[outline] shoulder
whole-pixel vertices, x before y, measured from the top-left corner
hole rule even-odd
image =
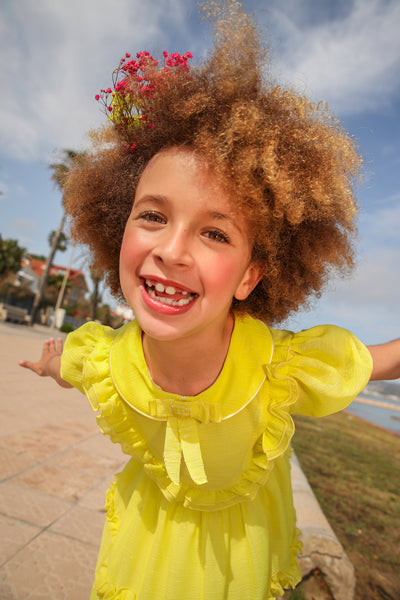
[[[93,321],[89,321],[74,331],[68,334],[64,347],[65,348],[78,345],[94,345],[97,341],[106,337],[112,339],[115,337],[117,330],[113,330],[112,328]]]
[[[136,330],[137,326],[135,322],[131,322],[116,330],[112,328],[96,322],[88,322],[68,335],[65,341],[61,361],[61,372],[63,379],[80,389],[82,388],[85,370],[85,366],[92,364],[95,370],[103,370],[108,367],[110,351],[116,339],[123,340],[123,345],[126,350],[127,338],[127,332]]]
[[[273,358],[268,368],[270,384],[289,388],[293,406],[291,412],[319,416],[340,410],[347,406],[365,386],[369,379],[372,368],[371,356],[367,348],[348,330],[332,325],[323,325],[295,333],[288,331],[271,330],[274,340]]]
[[[274,342],[274,355],[277,354],[279,359],[289,350],[298,354],[330,361],[336,359],[340,361],[345,360],[350,357],[354,358],[358,357],[362,360],[370,364],[370,354],[364,344],[351,332],[341,327],[334,325],[320,325],[295,333],[291,331],[271,329]]]

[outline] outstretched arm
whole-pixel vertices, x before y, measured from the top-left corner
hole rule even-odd
[[[54,337],[44,342],[42,353],[41,357],[38,362],[32,362],[24,360],[20,361],[18,365],[29,369],[41,376],[51,376],[61,387],[68,388],[72,387],[69,383],[62,379],[60,373],[60,362],[63,346],[63,342],[61,338],[54,340]]]
[[[371,354],[373,361],[373,368],[370,380],[393,379],[400,378],[400,338],[380,345],[367,346],[367,347]]]

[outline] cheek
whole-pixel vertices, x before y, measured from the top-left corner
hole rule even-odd
[[[120,253],[119,263],[121,286],[126,282],[126,277],[135,272],[138,262],[140,254],[140,245],[137,243],[136,236],[131,233],[125,233],[122,242]]]
[[[126,268],[129,263],[130,263],[131,253],[130,245],[127,243],[126,236],[124,236],[121,247],[119,261],[120,271],[123,272],[124,268]]]
[[[212,289],[215,294],[220,295],[228,295],[233,296],[237,286],[242,278],[242,271],[238,266],[237,257],[223,256],[211,264],[207,265],[204,271],[204,276],[208,286]]]
[[[120,253],[120,266],[128,266],[135,263],[139,258],[143,250],[144,245],[142,240],[135,230],[125,232],[122,242]]]

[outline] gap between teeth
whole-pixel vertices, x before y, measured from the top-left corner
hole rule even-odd
[[[154,287],[156,291],[170,295],[173,295],[177,293],[181,293],[184,296],[188,296],[189,292],[182,290],[177,291],[175,287],[171,286],[167,286],[165,287],[162,283],[158,282],[154,285],[153,284],[150,280],[146,280],[146,284],[149,289]]]
[[[192,300],[189,298],[183,298],[177,301],[171,298],[157,296],[156,292],[151,288],[149,288],[148,291],[149,295],[154,299],[163,304],[174,306],[184,306],[188,304]]]

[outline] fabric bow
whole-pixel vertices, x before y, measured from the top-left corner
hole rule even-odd
[[[220,404],[209,404],[202,402],[172,400],[174,399],[151,399],[149,403],[150,416],[167,421],[164,449],[164,461],[168,476],[174,484],[180,484],[180,471],[182,455],[191,478],[196,484],[200,485],[208,482],[203,462],[199,438],[197,423],[220,422],[222,417]]]

